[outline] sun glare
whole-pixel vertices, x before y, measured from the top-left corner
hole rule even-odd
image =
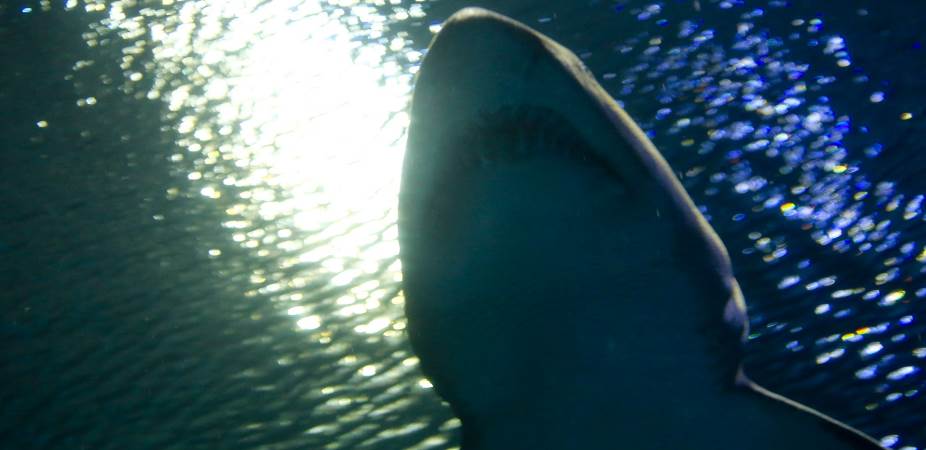
[[[345,292],[350,301],[341,311],[351,317],[380,309],[379,298],[395,294],[400,275],[395,210],[408,116],[406,112],[413,69],[403,68],[396,60],[417,61],[422,53],[407,47],[405,39],[383,37],[382,29],[388,18],[371,6],[350,5],[351,21],[344,21],[341,6],[301,1],[200,0],[180,2],[160,10],[146,8],[129,18],[127,2],[108,3],[109,18],[101,25],[152,50],[153,62],[143,68],[134,67],[132,54],[126,55],[126,94],[138,89],[140,80],[149,80],[151,88],[144,95],[167,106],[165,123],[171,124],[177,137],[175,153],[169,159],[176,163],[179,178],[190,182],[166,189],[168,198],[199,197],[221,205],[231,242],[287,271],[286,280],[264,267],[252,269],[253,291],[244,295],[267,294],[289,305],[304,301],[301,291],[305,286],[323,284]],[[309,330],[326,327],[307,303],[304,312],[294,315],[300,329]],[[372,279],[381,281],[377,292],[358,291],[356,287]],[[387,333],[390,327],[385,326],[350,328]],[[405,17],[423,15],[418,6],[404,13]],[[226,254],[210,248],[211,258]],[[391,315],[400,314],[393,306]]]

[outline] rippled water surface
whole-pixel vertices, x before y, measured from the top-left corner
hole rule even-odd
[[[1,5],[3,138],[0,156],[0,279],[3,289],[0,441],[8,448],[455,448],[458,423],[431,390],[405,340],[395,210],[409,99],[415,70],[440,22],[465,3],[453,1],[43,1]],[[753,320],[746,364],[759,381],[870,433],[892,448],[924,449],[926,269],[923,160],[924,113],[922,7],[856,0],[830,5],[815,1],[675,1],[503,2],[487,5],[527,23],[573,49],[654,140],[729,247]]]

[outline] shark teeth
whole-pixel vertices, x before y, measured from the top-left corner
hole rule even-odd
[[[609,175],[619,180],[619,175],[611,169],[609,165],[599,157],[590,144],[582,139],[580,134],[565,117],[551,109],[539,106],[520,105],[502,107],[494,111],[483,112],[467,126],[462,127],[457,137],[452,139],[456,148],[449,150],[458,160],[446,166],[448,171],[458,168],[482,168],[501,163],[510,163],[532,157],[548,154],[553,154],[607,171]]]

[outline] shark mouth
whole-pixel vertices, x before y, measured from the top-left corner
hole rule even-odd
[[[399,203],[399,231],[409,337],[424,372],[462,421],[464,449],[616,449],[880,449],[876,440],[820,412],[776,394],[752,381],[741,367],[739,350],[748,332],[746,308],[722,242],[693,203],[659,152],[571,51],[522,24],[484,9],[467,8],[451,16],[431,45],[416,80]]]

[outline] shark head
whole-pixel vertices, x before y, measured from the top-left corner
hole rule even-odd
[[[845,437],[822,429],[812,415],[835,421],[786,399],[775,404],[735,386],[760,388],[740,368],[739,349],[748,332],[746,308],[722,242],[695,206],[660,153],[571,51],[520,23],[480,8],[467,8],[450,17],[432,43],[420,69],[415,87],[399,203],[399,231],[409,336],[424,371],[463,422],[463,448],[615,448],[616,442],[631,448],[731,448],[711,444],[720,432],[742,436],[776,436],[784,429],[813,438],[767,438],[767,448],[847,448]],[[872,448],[868,437],[854,440]],[[794,447],[798,441],[814,447]]]

